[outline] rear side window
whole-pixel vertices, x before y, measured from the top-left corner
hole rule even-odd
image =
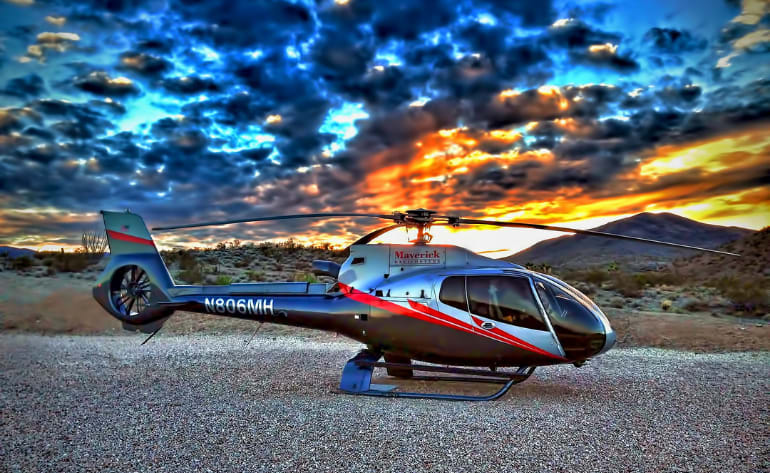
[[[467,278],[469,303],[471,313],[498,321],[531,329],[547,331],[547,327],[538,308],[531,290],[530,282],[527,278],[511,276],[473,276]]]
[[[452,276],[445,279],[440,290],[439,300],[443,303],[447,305],[464,311],[468,310],[466,299],[465,278],[464,276]]]

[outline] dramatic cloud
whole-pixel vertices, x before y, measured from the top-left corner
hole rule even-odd
[[[11,96],[22,98],[35,97],[43,93],[45,89],[44,80],[38,75],[33,73],[22,77],[19,77],[9,80],[1,93]]]
[[[618,45],[609,43],[597,44],[589,46],[585,51],[572,51],[571,54],[575,61],[594,65],[607,67],[621,71],[631,71],[639,68],[639,64],[634,60],[628,56],[619,55],[617,52]]]
[[[80,37],[77,33],[63,32],[42,32],[37,35],[35,43],[28,46],[25,55],[20,58],[20,62],[27,62],[33,59],[36,59],[41,62],[45,61],[47,52],[51,51],[55,51],[60,53],[64,52],[73,47],[76,42],[80,41]]]
[[[160,57],[140,52],[127,52],[120,55],[120,63],[123,68],[135,71],[143,75],[152,76],[157,76],[171,69],[171,63]]]
[[[263,214],[333,211],[387,211],[409,207],[428,207],[469,215],[547,222],[613,216],[646,210],[671,210],[712,221],[757,226],[767,180],[770,53],[767,3],[708,0],[695,16],[687,11],[673,13],[666,2],[630,4],[440,0],[433,2],[356,0],[323,2],[176,0],[126,1],[0,3],[3,37],[0,76],[0,244],[76,243],[76,231],[93,225],[99,208],[132,208],[152,222],[176,223]],[[227,228],[236,237],[247,240],[299,234],[349,243],[367,224],[338,219],[330,222],[291,221],[279,226],[249,225]],[[210,244],[223,236],[217,228],[162,237],[165,245]]]
[[[107,73],[103,71],[95,71],[83,76],[78,76],[73,79],[73,84],[78,88],[96,95],[117,96],[124,96],[138,93],[138,89],[131,80],[125,77],[112,77]]]
[[[665,28],[653,27],[644,35],[643,40],[651,43],[654,49],[660,52],[675,54],[680,53],[703,50],[707,45],[707,41],[696,37],[687,31],[682,31],[671,28]]]

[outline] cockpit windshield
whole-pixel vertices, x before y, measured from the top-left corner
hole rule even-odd
[[[598,315],[593,312],[586,304],[557,285],[549,281],[536,280],[535,288],[557,336],[569,358],[578,358],[591,356],[600,350],[605,340],[604,327]]]

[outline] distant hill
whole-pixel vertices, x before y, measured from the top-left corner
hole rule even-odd
[[[739,254],[740,258],[704,253],[678,259],[673,263],[678,272],[700,281],[711,279],[716,275],[723,276],[770,277],[770,227],[765,227],[764,229],[727,244],[720,246],[718,249]]]
[[[23,256],[31,256],[35,254],[35,251],[23,248],[18,248],[7,246],[0,246],[0,255],[7,254],[9,258],[15,258]]]
[[[638,269],[672,261],[676,258],[692,256],[694,251],[649,244],[582,235],[570,235],[544,241],[504,259],[521,264],[532,263],[545,263],[560,267],[581,267],[607,264],[616,261]],[[738,227],[729,227],[706,224],[669,213],[642,213],[612,222],[592,229],[599,231],[685,244],[707,248],[715,248],[726,243],[751,235],[754,231]]]

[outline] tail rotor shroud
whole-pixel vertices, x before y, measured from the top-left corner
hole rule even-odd
[[[110,298],[115,311],[128,320],[141,316],[151,303],[152,287],[149,275],[140,267],[136,265],[128,265],[120,268],[113,274],[110,284]]]

